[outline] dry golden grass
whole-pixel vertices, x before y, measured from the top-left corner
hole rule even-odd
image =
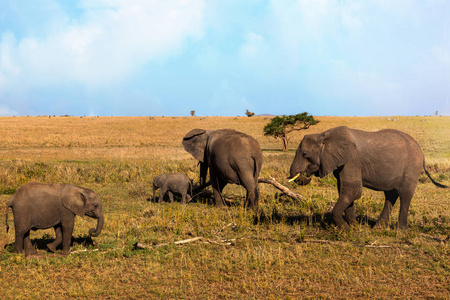
[[[0,119],[0,190],[0,202],[3,206],[16,188],[29,181],[68,182],[94,189],[102,198],[106,218],[104,230],[98,238],[90,239],[86,232],[96,222],[88,218],[77,218],[73,242],[73,255],[62,257],[45,251],[45,244],[53,239],[53,230],[43,230],[31,233],[39,252],[38,258],[27,259],[11,253],[14,234],[0,231],[0,295],[1,299],[36,298],[138,299],[147,298],[231,299],[252,298],[261,299],[300,298],[447,298],[450,292],[450,256],[448,242],[439,242],[429,237],[445,238],[450,232],[450,192],[436,187],[423,175],[411,206],[409,223],[410,229],[403,232],[392,229],[376,230],[369,228],[380,214],[383,204],[382,193],[365,190],[363,196],[356,203],[359,224],[348,231],[340,231],[335,228],[327,211],[330,205],[337,197],[334,178],[315,179],[306,187],[289,186],[307,198],[300,204],[284,197],[270,186],[260,185],[260,203],[265,215],[259,220],[255,220],[252,213],[241,206],[245,193],[241,187],[229,185],[225,190],[226,197],[232,204],[228,208],[218,209],[198,198],[188,205],[148,202],[153,177],[162,173],[181,171],[198,181],[198,168],[196,162],[181,146],[181,138],[192,128],[216,129],[233,128],[254,136],[260,143],[264,157],[262,177],[272,176],[288,186],[286,178],[295,150],[304,134],[318,132],[341,125],[368,130],[395,128],[411,134],[423,148],[428,166],[437,180],[450,185],[450,117],[317,117],[322,122],[306,131],[293,134],[289,152],[280,151],[282,142],[262,135],[267,118],[188,117],[184,118],[110,117],[17,117]],[[199,235],[209,240],[235,239],[233,246],[198,242],[181,246],[170,245],[150,250],[136,250],[133,243],[160,244],[184,239]],[[396,223],[398,204],[391,216],[391,228]],[[230,223],[237,226],[217,231]]]

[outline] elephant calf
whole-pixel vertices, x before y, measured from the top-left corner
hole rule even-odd
[[[170,202],[174,201],[172,193],[177,193],[181,194],[182,198],[182,203],[185,203],[191,201],[192,193],[192,182],[185,174],[181,173],[169,173],[157,176],[153,181],[153,200],[155,203],[155,193],[157,189],[161,188],[158,202],[159,204],[164,197],[167,191],[168,195],[169,193]]]
[[[92,190],[68,184],[46,184],[33,182],[20,187],[7,203],[6,212],[6,230],[9,231],[8,220],[8,210],[11,206],[14,216],[15,238],[14,253],[21,253],[24,251],[26,256],[37,252],[32,246],[30,238],[30,230],[45,229],[52,227],[55,229],[56,236],[55,240],[46,246],[54,253],[57,247],[62,243],[62,254],[69,254],[72,234],[74,227],[74,223],[75,215],[83,216],[85,215],[98,220],[97,229],[91,228],[89,234],[95,237],[99,235],[102,229],[104,221],[102,209],[102,205],[96,193]]]

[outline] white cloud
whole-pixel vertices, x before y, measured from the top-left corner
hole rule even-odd
[[[445,64],[450,66],[450,46],[449,48],[445,48],[440,46],[434,46],[432,50],[433,55],[441,62]]]
[[[6,74],[17,75],[20,71],[20,69],[13,60],[14,53],[16,45],[16,40],[13,34],[10,31],[3,33],[0,45],[0,69]]]
[[[264,37],[261,35],[257,34],[253,32],[251,32],[247,35],[247,39],[246,43],[242,46],[241,50],[241,54],[245,56],[253,56],[259,53],[264,44]]]
[[[37,85],[50,86],[72,81],[92,88],[112,84],[128,76],[151,60],[165,58],[178,52],[188,39],[203,37],[203,16],[204,4],[202,0],[192,0],[148,1],[142,0],[132,1],[116,0],[98,2],[94,5],[89,1],[82,1],[78,4],[84,13],[77,19],[63,18],[58,15],[57,21],[51,19],[47,22],[54,24],[59,23],[49,30],[39,36],[28,36],[19,40],[10,32],[3,32],[0,48],[0,73],[12,86],[24,88]]]
[[[0,104],[0,116],[14,116],[19,114],[15,111],[9,108],[8,106]]]

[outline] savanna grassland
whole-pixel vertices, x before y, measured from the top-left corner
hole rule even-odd
[[[288,183],[286,178],[298,144],[305,133],[315,133],[340,125],[373,131],[385,128],[394,128],[407,132],[419,142],[425,154],[428,168],[435,180],[450,185],[450,117],[317,117],[321,123],[303,132],[293,133],[288,152],[281,151],[281,141],[263,136],[263,126],[270,121],[263,117],[244,118],[220,117],[155,117],[5,117],[0,119],[0,202],[2,207],[19,186],[31,181],[70,183],[93,189],[102,199],[105,217],[105,225],[99,237],[88,237],[88,230],[96,225],[96,220],[77,217],[73,237],[72,254],[67,256],[47,252],[45,245],[54,239],[54,230],[39,230],[30,234],[38,250],[37,257],[29,258],[11,253],[14,241],[13,216],[9,211],[11,231],[0,230],[0,299],[180,299],[380,298],[417,298],[448,299],[450,292],[450,243],[443,241],[450,233],[450,190],[437,189],[423,173],[410,208],[408,231],[395,230],[399,204],[395,205],[389,229],[371,229],[383,206],[383,193],[365,189],[362,198],[356,201],[358,224],[347,231],[337,230],[331,220],[329,208],[337,198],[335,177],[316,178],[308,185],[303,187]],[[253,136],[259,141],[264,157],[261,177],[273,177],[304,197],[305,201],[295,201],[282,195],[270,185],[260,184],[260,204],[263,214],[259,219],[242,206],[246,190],[238,186],[230,185],[223,190],[230,207],[218,210],[209,201],[210,189],[186,205],[165,202],[160,204],[146,201],[152,195],[151,182],[156,175],[169,172],[185,172],[195,183],[199,180],[197,163],[181,146],[182,137],[193,128],[215,129],[234,128]],[[173,242],[202,236],[200,241],[177,246]],[[149,249],[135,249],[136,242],[153,246]]]

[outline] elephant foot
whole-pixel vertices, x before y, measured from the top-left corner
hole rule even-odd
[[[50,243],[46,245],[48,246],[47,247],[51,252],[55,253],[56,251],[56,249],[57,245],[52,244],[54,243]]]
[[[224,201],[221,199],[216,199],[215,202],[215,207],[220,208],[224,207],[225,205]]]
[[[379,219],[375,224],[373,228],[378,229],[385,229],[389,227],[388,224],[389,222],[383,219]]]
[[[15,249],[14,248],[13,253],[17,254],[21,254],[25,252],[24,251],[23,249]]]
[[[399,222],[397,225],[397,229],[402,230],[407,230],[407,224],[404,224]]]
[[[31,248],[33,249],[25,250],[25,256],[27,257],[32,256],[37,254],[37,250],[35,248]]]
[[[336,224],[337,228],[340,230],[348,230],[350,229],[350,225],[345,221],[343,219],[343,221]]]
[[[61,255],[65,255],[64,256],[69,254],[70,253],[70,249],[68,250],[63,250],[61,251]]]

